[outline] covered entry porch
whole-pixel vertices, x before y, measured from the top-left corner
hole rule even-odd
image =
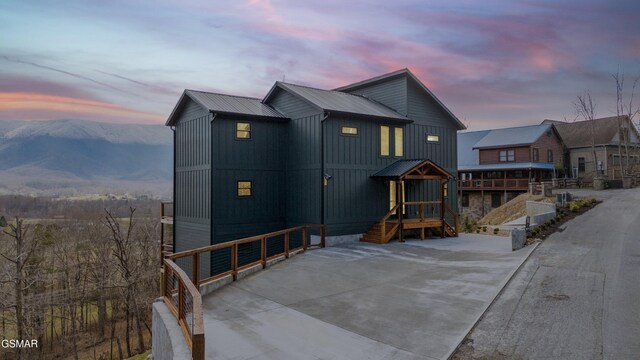
[[[404,241],[405,230],[419,230],[420,239],[424,239],[426,232],[430,229],[441,237],[450,236],[457,237],[457,212],[448,206],[445,200],[448,192],[448,183],[454,178],[448,172],[430,160],[399,160],[372,175],[371,178],[388,182],[390,191],[390,211],[377,222],[362,236],[361,241],[376,243],[387,243],[396,235],[400,241]],[[406,187],[410,182],[425,181],[425,180],[438,182],[437,199],[429,200],[405,201]]]

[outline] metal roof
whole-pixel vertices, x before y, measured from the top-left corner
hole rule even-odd
[[[553,131],[551,124],[542,124],[538,125],[534,125],[490,130],[488,134],[476,143],[473,149],[484,148],[496,148],[510,146],[525,146],[533,143],[537,140],[544,134],[549,131]]]
[[[176,106],[173,110],[167,121],[166,125],[173,125],[175,122],[174,115],[178,114],[185,104],[187,98],[189,98],[197,103],[208,111],[217,113],[242,115],[245,116],[284,119],[288,118],[276,110],[267,105],[262,103],[260,99],[256,98],[229,95],[199,91],[186,89],[183,93]]]
[[[440,107],[455,121],[460,131],[467,128],[433,93],[411,72],[407,67],[390,73],[377,76],[373,78],[361,81],[334,89],[334,90],[344,92],[352,91],[364,87],[389,80],[395,77],[405,76],[410,79],[411,79],[421,87],[429,96],[433,98]]]
[[[530,162],[526,163],[506,163],[494,164],[472,165],[458,165],[458,171],[469,171],[492,170],[513,170],[530,169],[549,170],[553,170],[556,166],[552,163],[537,163]]]
[[[405,160],[399,160],[386,167],[370,176],[373,178],[400,178],[415,169],[419,167],[424,165],[428,165],[442,175],[451,178],[452,176],[445,170],[430,160],[426,159],[409,159]]]
[[[276,87],[279,87],[297,96],[310,103],[314,106],[323,110],[360,115],[379,117],[389,119],[399,120],[405,122],[413,122],[406,117],[379,103],[358,95],[335,91],[318,89],[304,86],[280,82],[276,82],[273,88],[265,98],[264,102],[270,97]]]
[[[457,145],[458,167],[465,166],[479,165],[479,150],[474,148],[477,142],[486,136],[491,130],[484,130],[482,131],[466,132],[457,134]]]

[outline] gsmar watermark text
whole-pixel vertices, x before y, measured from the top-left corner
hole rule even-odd
[[[1,347],[6,349],[7,348],[13,349],[14,348],[37,348],[38,346],[38,340],[34,339],[23,339],[25,340],[17,339],[3,339],[1,342]]]

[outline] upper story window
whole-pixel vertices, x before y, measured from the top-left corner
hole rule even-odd
[[[250,139],[251,137],[251,124],[246,122],[237,122],[236,125],[236,139]]]
[[[532,161],[535,162],[539,161],[539,149],[537,148],[533,148]]]
[[[553,158],[553,150],[549,149],[547,151],[547,162],[552,163],[553,163],[554,159]]]
[[[358,135],[358,128],[356,127],[342,126],[341,129],[341,133],[345,135]]]
[[[404,129],[402,128],[395,128],[395,136],[394,140],[395,154],[396,157],[402,157],[403,155],[403,139]]]
[[[515,161],[515,151],[513,150],[501,150],[499,153],[499,161],[502,162],[511,162]]]
[[[390,154],[390,130],[389,126],[380,126],[380,155],[383,156],[389,156]]]
[[[248,197],[252,195],[252,182],[250,181],[237,181],[237,196],[240,197]]]
[[[427,134],[426,139],[427,142],[432,143],[439,143],[440,139],[440,136],[435,134]]]

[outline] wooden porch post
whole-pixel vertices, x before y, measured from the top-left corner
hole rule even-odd
[[[441,225],[441,238],[445,238],[445,232],[444,211],[445,202],[444,191],[444,187],[445,181],[441,180],[440,181],[440,202],[441,200],[440,209],[440,219],[442,224]]]
[[[399,205],[397,210],[398,214],[399,226],[399,240],[400,242],[404,242],[404,238],[403,219],[403,206],[404,206],[402,197],[403,191],[403,184],[402,180],[398,180],[396,188],[397,192],[396,198]]]

